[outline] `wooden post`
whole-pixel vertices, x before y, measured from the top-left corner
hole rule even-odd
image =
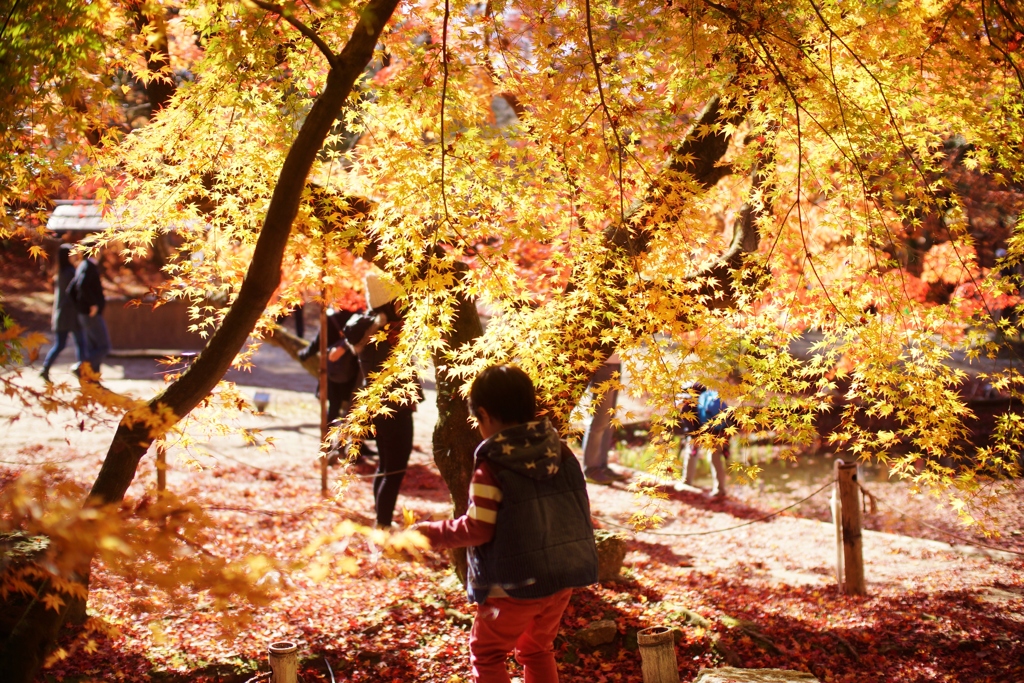
[[[298,660],[297,653],[298,645],[289,641],[277,641],[269,644],[269,661],[272,673],[271,678],[271,683],[297,683],[297,668]]]
[[[678,666],[676,660],[674,635],[672,630],[666,627],[652,627],[638,631],[637,640],[641,656],[643,683],[679,683]]]
[[[862,517],[859,485],[857,473],[857,464],[842,464],[838,468],[838,479],[840,497],[845,581],[846,594],[865,595],[866,591],[863,566],[862,543]]]
[[[158,441],[156,447],[156,465],[157,487],[157,492],[162,492],[166,490],[166,444],[162,441]]]
[[[327,381],[328,345],[327,341],[328,331],[326,288],[322,288],[321,293],[320,326],[319,339],[319,386],[320,408],[320,458],[321,480],[321,493],[323,497],[328,497],[328,452],[327,435],[329,430],[328,419],[328,390]]]
[[[834,463],[833,473],[834,479],[834,484],[830,501],[831,513],[835,531],[836,553],[836,569],[837,587],[839,592],[843,592],[845,587],[844,566],[843,567],[844,555],[842,528],[840,495],[838,479],[838,468],[845,463],[842,459],[837,459]]]

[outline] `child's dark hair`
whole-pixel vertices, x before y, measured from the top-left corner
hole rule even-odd
[[[512,365],[493,365],[482,371],[475,379],[470,389],[469,400],[469,411],[476,417],[478,408],[483,408],[491,418],[508,425],[520,424],[534,420],[536,412],[534,387],[531,379],[524,371]]]

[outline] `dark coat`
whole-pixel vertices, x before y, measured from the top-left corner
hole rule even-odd
[[[66,267],[61,267],[58,271],[55,284],[54,301],[51,322],[52,331],[56,333],[74,332],[79,330],[79,324],[77,316],[77,311],[67,292],[69,286],[75,275],[75,269],[70,264]]]
[[[88,315],[92,306],[98,307],[97,315],[102,315],[105,305],[105,300],[98,266],[89,259],[84,259],[76,269],[74,277],[69,284],[66,290],[78,313],[84,315]]]
[[[350,400],[353,392],[361,383],[362,377],[358,361],[349,351],[341,361],[347,364],[351,363],[353,367],[348,370],[349,379],[340,382],[332,377],[332,362],[328,361],[328,383],[338,385],[333,390],[343,400]],[[327,344],[328,349],[344,339],[343,333],[346,323],[352,318],[359,315],[359,313],[343,310],[337,310],[327,315]],[[298,353],[299,360],[304,361],[319,353],[321,330],[315,336],[303,350]],[[319,384],[316,389],[316,394],[319,398]]]

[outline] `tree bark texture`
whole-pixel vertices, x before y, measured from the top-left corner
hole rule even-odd
[[[315,378],[319,377],[319,350],[305,360],[300,359],[299,354],[307,346],[308,342],[278,325],[269,336],[264,337],[263,341],[282,349],[305,369],[309,374]]]
[[[310,169],[355,82],[371,59],[379,36],[398,4],[398,0],[371,0],[363,8],[350,38],[329,72],[324,90],[314,103],[293,142],[281,170],[251,262],[237,298],[205,348],[180,378],[141,408],[131,411],[121,419],[86,504],[96,505],[120,502],[135,476],[139,462],[153,442],[206,398],[220,380],[245,342],[280,282],[282,258],[294,219],[297,213]],[[66,607],[58,612],[35,601],[24,615],[25,626],[9,639],[0,659],[0,671],[12,672],[24,667],[19,664],[25,653],[48,651],[68,612]],[[41,663],[40,659],[16,678],[6,677],[11,683],[31,683]],[[161,427],[151,427],[152,416],[161,417]],[[87,577],[88,566],[79,573]]]
[[[850,595],[866,595],[866,588],[863,563],[862,540],[862,512],[857,463],[839,465],[837,469],[838,481],[841,503],[841,519],[844,562],[845,592]]]
[[[474,452],[480,441],[479,433],[470,426],[468,407],[460,392],[462,381],[449,375],[446,367],[447,359],[439,354],[434,356],[438,418],[432,438],[434,461],[452,497],[454,517],[458,517],[465,513],[468,507],[469,485],[472,473]],[[453,352],[484,334],[476,307],[476,302],[460,296],[458,301],[457,318],[451,335],[446,341]],[[456,572],[461,579],[465,580],[467,565],[465,550],[455,549],[449,553]]]
[[[328,322],[326,302],[326,289],[321,289],[321,304],[319,316],[319,322],[318,381],[320,416],[320,449],[319,461],[321,477],[321,495],[326,498],[328,494],[328,456],[327,435],[329,430],[328,417],[328,334],[327,328]],[[321,280],[325,276],[321,268]]]
[[[652,627],[641,631],[636,635],[641,656],[643,683],[679,683],[679,675],[675,649],[675,639],[672,630],[666,627]]]

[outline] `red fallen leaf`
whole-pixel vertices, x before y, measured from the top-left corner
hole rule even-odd
[[[566,611],[557,650],[562,681],[641,680],[639,654],[627,647],[627,633],[668,622],[684,629],[676,653],[682,680],[693,680],[698,669],[719,664],[709,636],[718,635],[747,666],[809,670],[821,680],[834,683],[953,680],[969,682],[1017,680],[1024,653],[1019,636],[996,606],[976,599],[976,585],[961,571],[971,559],[949,560],[909,591],[900,583],[874,586],[868,600],[837,595],[828,583],[828,569],[812,558],[822,550],[807,543],[807,521],[786,515],[732,534],[685,538],[644,536],[630,542],[628,558],[642,558],[646,566],[631,565],[631,580],[578,589]],[[285,637],[300,640],[309,659],[299,673],[307,681],[329,681],[322,658],[328,657],[337,680],[382,683],[398,680],[448,681],[453,675],[468,679],[468,633],[443,615],[446,608],[472,614],[461,587],[440,583],[448,574],[441,554],[421,565],[380,558],[371,562],[365,545],[353,543],[337,552],[360,562],[358,576],[330,575],[318,584],[301,575],[290,577],[295,586],[270,607],[251,610],[254,621],[235,638],[222,639],[218,615],[209,609],[209,596],[190,595],[185,606],[175,606],[154,592],[139,597],[133,582],[97,565],[92,578],[91,606],[102,618],[119,624],[119,636],[93,636],[99,646],[91,653],[82,648],[45,672],[56,680],[73,680],[89,671],[118,671],[130,683],[151,680],[153,670],[171,672],[183,680],[213,683],[215,676],[202,674],[201,662],[229,663],[242,657],[266,666],[266,643]],[[300,465],[281,464],[272,468],[286,475],[271,483],[244,467],[190,473],[189,488],[176,493],[200,498],[204,506],[240,507],[290,513],[321,504],[318,482]],[[216,522],[216,553],[230,559],[258,552],[293,558],[306,543],[338,522],[344,513],[330,506],[321,514],[268,516],[242,512],[210,511]],[[581,651],[568,640],[576,629],[602,617],[616,620],[621,635],[610,647]],[[448,512],[442,488],[430,501],[430,464],[424,456],[415,496],[403,489],[402,502],[421,517]],[[724,527],[733,513],[678,504],[680,529],[695,531]],[[593,491],[593,506],[611,519],[636,504],[627,492]],[[824,576],[823,585],[791,586],[769,581],[768,571],[774,567]],[[355,481],[343,504],[346,509],[368,511],[372,506],[371,480]],[[997,564],[1002,590],[1022,590],[1024,562]],[[743,504],[771,509],[800,494],[751,493]],[[698,632],[678,615],[683,606],[711,621],[710,632]],[[756,625],[756,632],[776,646],[777,653],[745,630],[724,626],[724,615]],[[909,572],[911,558],[904,554],[891,558]],[[824,503],[805,511],[811,517],[826,514]],[[145,613],[131,611],[145,599],[150,602]],[[1024,515],[1016,498],[1008,514]],[[155,641],[156,626],[162,628],[163,645]],[[374,653],[375,661],[355,656],[360,652]],[[680,568],[684,555],[696,568]],[[69,634],[61,644],[68,649],[74,638]],[[1009,605],[1018,612],[1024,601]]]

